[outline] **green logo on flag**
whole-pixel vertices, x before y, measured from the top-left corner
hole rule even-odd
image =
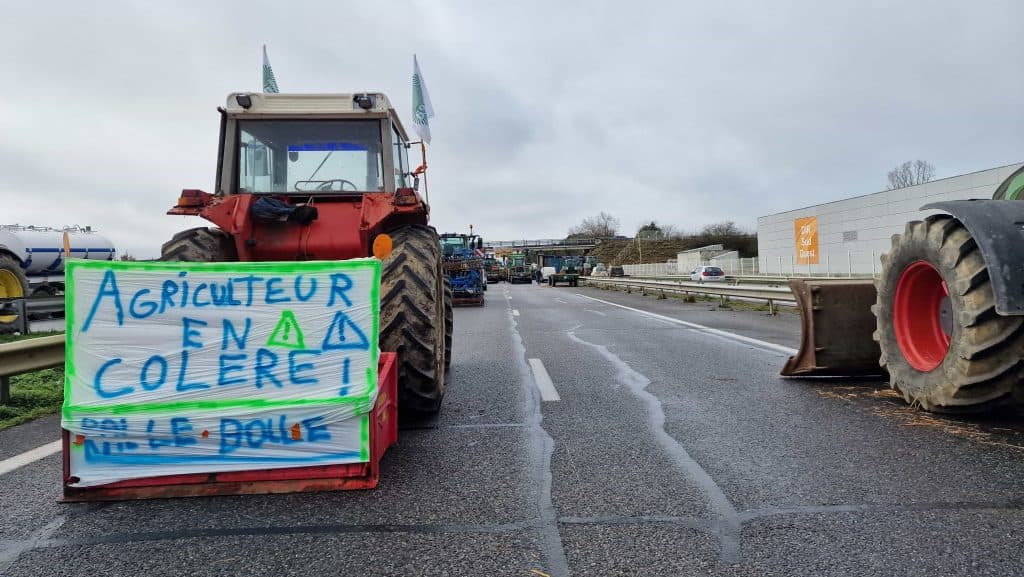
[[[274,73],[269,62],[265,45],[263,47],[263,91],[266,93],[278,93],[279,91]]]

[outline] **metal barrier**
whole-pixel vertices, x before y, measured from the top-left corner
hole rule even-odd
[[[2,302],[0,306],[5,314],[12,314],[18,316],[16,330],[22,334],[30,334],[31,315],[50,315],[56,313],[63,313],[65,308],[65,296],[56,296],[54,297],[44,297],[26,298]]]
[[[63,366],[65,359],[65,335],[53,335],[8,343],[0,344],[0,404],[6,404],[10,402],[10,377],[43,369]]]
[[[795,306],[796,298],[788,287],[782,288],[759,286],[747,286],[731,285],[727,283],[700,283],[666,280],[648,280],[631,278],[580,277],[585,283],[594,286],[605,286],[624,287],[628,290],[632,288],[638,288],[645,294],[648,289],[665,293],[704,295],[721,297],[723,301],[730,297],[759,301],[766,301],[769,306],[769,312],[773,314],[776,306],[780,302]]]

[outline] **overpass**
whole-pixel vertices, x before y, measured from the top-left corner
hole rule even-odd
[[[491,250],[511,251],[527,249],[562,250],[572,249],[579,250],[589,250],[595,247],[602,239],[544,239],[528,240],[524,239],[522,240],[498,241],[485,241],[485,248]]]

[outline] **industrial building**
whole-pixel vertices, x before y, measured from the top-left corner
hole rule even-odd
[[[879,256],[891,249],[891,235],[902,233],[907,222],[922,219],[939,211],[919,210],[922,205],[943,201],[973,199],[991,199],[998,186],[1024,165],[1020,163],[932,181],[919,185],[860,196],[760,217],[757,226],[758,252],[758,269],[763,274],[804,274],[844,276],[850,274],[873,274],[880,269]]]

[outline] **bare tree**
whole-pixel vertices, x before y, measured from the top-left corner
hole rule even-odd
[[[893,190],[925,183],[931,181],[934,177],[935,169],[933,165],[925,161],[919,159],[915,161],[907,161],[889,171],[887,176],[889,184],[887,190]]]
[[[663,240],[680,239],[683,235],[680,229],[674,225],[664,224],[660,224],[653,220],[648,223],[640,227],[636,233],[636,237],[646,240]]]
[[[578,225],[574,226],[569,229],[569,238],[608,238],[616,236],[620,223],[618,219],[613,216],[602,211],[602,212],[595,216],[586,218]]]
[[[723,222],[706,225],[701,229],[700,235],[710,237],[724,237],[741,236],[745,234],[733,221],[723,221]]]

